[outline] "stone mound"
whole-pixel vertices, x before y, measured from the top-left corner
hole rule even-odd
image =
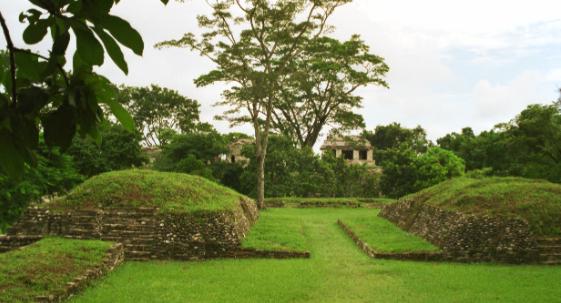
[[[516,178],[457,178],[405,197],[395,204],[385,206],[380,213],[381,216],[393,222],[405,230],[420,236],[440,247],[450,260],[474,262],[483,261],[494,261],[510,263],[545,263],[550,265],[553,261],[551,251],[544,251],[543,239],[560,239],[554,243],[561,243],[561,185],[550,183],[545,181]],[[554,253],[561,255],[561,250]]]
[[[200,177],[174,173],[166,173],[144,170],[128,170],[103,174],[92,178],[74,190],[65,197],[53,202],[29,208],[24,215],[8,232],[8,236],[35,236],[54,235],[80,239],[97,239],[118,242],[124,245],[126,258],[136,260],[159,259],[200,259],[227,256],[238,249],[241,242],[258,217],[258,211],[254,201],[234,191]]]

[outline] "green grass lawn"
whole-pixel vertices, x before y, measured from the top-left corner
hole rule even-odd
[[[40,241],[20,249],[0,254],[0,302],[31,302],[35,297],[61,291],[66,283],[83,274],[89,269],[99,264],[110,247],[111,243],[99,241],[73,240],[54,238],[46,238]]]
[[[308,302],[557,302],[561,301],[561,288],[557,287],[561,274],[561,267],[531,266],[515,266],[480,264],[475,265],[461,264],[413,262],[371,259],[361,252],[336,224],[337,219],[349,221],[366,213],[376,221],[375,210],[363,209],[271,209],[262,213],[261,222],[256,226],[262,230],[251,234],[245,245],[263,247],[305,248],[311,251],[312,259],[278,260],[216,260],[201,262],[128,262],[76,298],[71,302]],[[285,230],[279,229],[273,221],[278,221],[288,226]],[[271,240],[265,240],[266,229],[270,232]]]

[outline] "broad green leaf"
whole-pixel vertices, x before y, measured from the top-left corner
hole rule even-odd
[[[17,68],[17,72],[18,78],[24,78],[28,79],[32,81],[41,81],[42,79],[41,75],[46,67],[46,63],[42,62],[39,62],[38,57],[30,53],[22,51],[16,51],[15,54],[15,59]]]
[[[104,51],[102,46],[98,40],[95,37],[89,28],[83,24],[79,24],[78,22],[73,22],[71,26],[76,36],[77,49],[76,51],[84,62],[93,65],[102,65],[104,61]]]
[[[107,15],[111,9],[115,1],[111,0],[82,0],[83,2],[84,7],[84,11],[86,11],[88,15],[99,16]]]
[[[136,55],[143,55],[144,43],[140,34],[134,29],[131,26],[128,22],[116,16],[108,15],[100,20],[100,25],[109,31],[113,37],[123,45],[132,50]]]
[[[95,92],[96,97],[99,103],[109,104],[112,100],[116,100],[118,92],[117,88],[106,78],[100,75],[93,74],[85,79],[86,82]]]
[[[55,40],[53,44],[52,50],[52,54],[56,56],[61,56],[65,55],[70,40],[70,36],[69,32],[65,32],[65,33],[58,35]]]
[[[23,40],[28,44],[35,44],[39,42],[44,38],[47,33],[49,22],[46,20],[40,20],[36,22],[28,25],[23,34]]]
[[[44,134],[45,142],[50,146],[57,146],[64,150],[65,150],[69,147],[76,132],[75,113],[73,108],[68,105],[63,105],[42,119],[42,124],[44,128]]]
[[[104,45],[107,52],[115,64],[126,74],[128,74],[128,66],[123,54],[120,48],[114,39],[102,29],[97,29],[96,27],[95,31],[102,41]]]
[[[18,112],[24,115],[31,114],[36,114],[48,103],[49,99],[49,93],[40,87],[30,87],[19,90],[18,95],[18,99],[17,108]]]
[[[129,131],[134,131],[135,129],[135,125],[134,120],[132,117],[123,106],[119,103],[113,100],[107,103],[109,106],[111,111],[122,125],[123,125],[123,127]]]
[[[39,138],[39,130],[33,119],[29,119],[21,117],[15,117],[12,121],[12,126],[14,137],[17,138],[24,148],[31,150],[38,148]]]
[[[0,169],[3,171],[9,176],[17,178],[20,178],[23,172],[24,168],[24,158],[22,154],[18,148],[17,148],[12,136],[6,129],[0,129]]]
[[[33,3],[33,4],[38,6],[44,9],[48,10],[49,8],[47,4],[49,3],[49,1],[35,0],[29,0],[29,2]]]

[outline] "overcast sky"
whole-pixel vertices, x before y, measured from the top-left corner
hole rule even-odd
[[[368,87],[358,92],[364,99],[363,108],[359,110],[365,118],[368,129],[395,121],[409,127],[422,125],[433,140],[445,134],[471,125],[476,131],[485,130],[500,122],[507,122],[530,103],[549,103],[557,98],[561,80],[561,1],[536,0],[532,1],[507,0],[423,0],[357,0],[337,10],[330,23],[337,28],[333,35],[344,40],[357,32],[371,47],[372,52],[385,58],[391,70],[387,78],[391,89]],[[213,67],[210,62],[185,49],[155,50],[152,45],[163,40],[178,38],[185,32],[197,32],[195,16],[209,11],[204,0],[190,0],[183,4],[171,3],[166,7],[156,0],[124,0],[111,12],[128,20],[143,36],[146,47],[144,57],[138,57],[128,51],[129,75],[125,76],[110,60],[98,71],[116,83],[131,85],[148,85],[152,83],[175,89],[201,103],[202,120],[212,122],[222,133],[231,131],[226,123],[214,121],[213,117],[223,110],[212,105],[220,99],[221,86],[196,88],[192,80]],[[26,0],[0,0],[0,9],[7,20],[18,46],[24,46],[20,36],[24,28],[16,18],[28,5]],[[249,126],[236,129],[251,133]],[[2,36],[0,43],[6,45]]]

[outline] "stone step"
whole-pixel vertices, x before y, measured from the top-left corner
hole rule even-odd
[[[538,246],[537,248],[540,253],[561,253],[561,246]]]
[[[547,238],[538,238],[537,241],[539,246],[542,245],[554,245],[556,246],[561,245],[561,238],[551,237]]]
[[[152,252],[148,251],[143,251],[131,250],[125,249],[125,258],[128,259],[150,259],[152,256]]]

